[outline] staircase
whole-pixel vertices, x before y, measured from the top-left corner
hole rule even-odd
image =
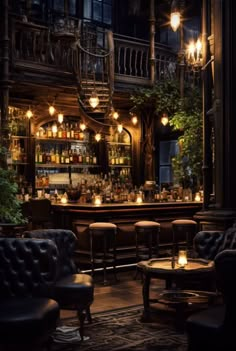
[[[106,122],[106,117],[109,113],[111,108],[114,83],[114,70],[113,61],[114,63],[113,37],[112,32],[99,29],[87,23],[80,23],[77,42],[78,42],[79,51],[77,79],[78,83],[78,99],[80,107],[84,114],[93,119],[102,123]],[[99,98],[99,104],[94,108],[90,105],[89,100],[94,91]]]

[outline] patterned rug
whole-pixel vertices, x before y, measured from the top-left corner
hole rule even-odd
[[[129,351],[187,351],[187,339],[185,334],[177,333],[173,321],[173,316],[166,316],[161,313],[158,317],[151,318],[152,322],[146,323],[141,323],[141,318],[143,307],[141,306],[132,306],[134,307],[123,308],[118,310],[108,311],[101,313],[93,314],[93,324],[86,324],[85,329],[85,334],[88,339],[82,342],[78,342],[77,344],[54,344],[53,351],[118,351],[122,350]],[[65,320],[67,326],[74,326],[78,325],[76,320]]]

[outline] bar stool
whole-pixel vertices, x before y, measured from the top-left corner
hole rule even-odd
[[[180,239],[184,240],[184,242],[186,245],[186,249],[191,252],[191,251],[193,247],[193,239],[195,235],[197,232],[197,222],[193,220],[185,219],[179,219],[171,222],[172,226],[173,238],[173,248],[174,254],[178,251],[179,247]]]
[[[116,273],[116,241],[117,227],[115,224],[107,222],[96,222],[89,225],[90,241],[90,252],[91,262],[92,276],[94,275],[95,265],[101,265],[103,269],[103,282],[105,286],[108,283],[107,278],[107,269],[108,265],[113,265],[113,272],[116,280],[117,280]]]
[[[159,241],[160,227],[160,223],[152,221],[139,221],[134,224],[135,228],[136,238],[136,258],[137,262],[141,260],[145,260],[149,259],[153,257],[158,257],[159,249]]]

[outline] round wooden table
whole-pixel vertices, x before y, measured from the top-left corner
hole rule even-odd
[[[187,307],[189,303],[197,303],[203,301],[203,297],[206,297],[205,301],[214,294],[207,294],[204,292],[194,291],[190,291],[172,289],[173,280],[177,285],[183,282],[190,281],[194,279],[202,280],[203,279],[211,279],[215,274],[214,261],[209,261],[202,259],[188,259],[187,265],[183,268],[175,264],[174,268],[172,268],[172,258],[157,258],[146,261],[142,261],[137,264],[138,269],[141,270],[143,277],[143,302],[144,308],[142,320],[144,321],[148,321],[150,316],[150,302],[155,302],[164,303],[176,309],[176,321],[177,325],[181,325],[180,316],[183,316],[183,310]],[[153,278],[166,280],[167,289],[171,289],[159,295],[155,301],[150,299],[150,285],[152,277]]]

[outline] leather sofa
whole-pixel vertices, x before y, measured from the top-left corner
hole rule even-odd
[[[32,350],[41,345],[50,345],[50,336],[56,328],[59,317],[59,307],[56,301],[48,297],[51,293],[56,274],[58,253],[56,245],[50,240],[41,240],[14,238],[0,238],[0,350]]]

